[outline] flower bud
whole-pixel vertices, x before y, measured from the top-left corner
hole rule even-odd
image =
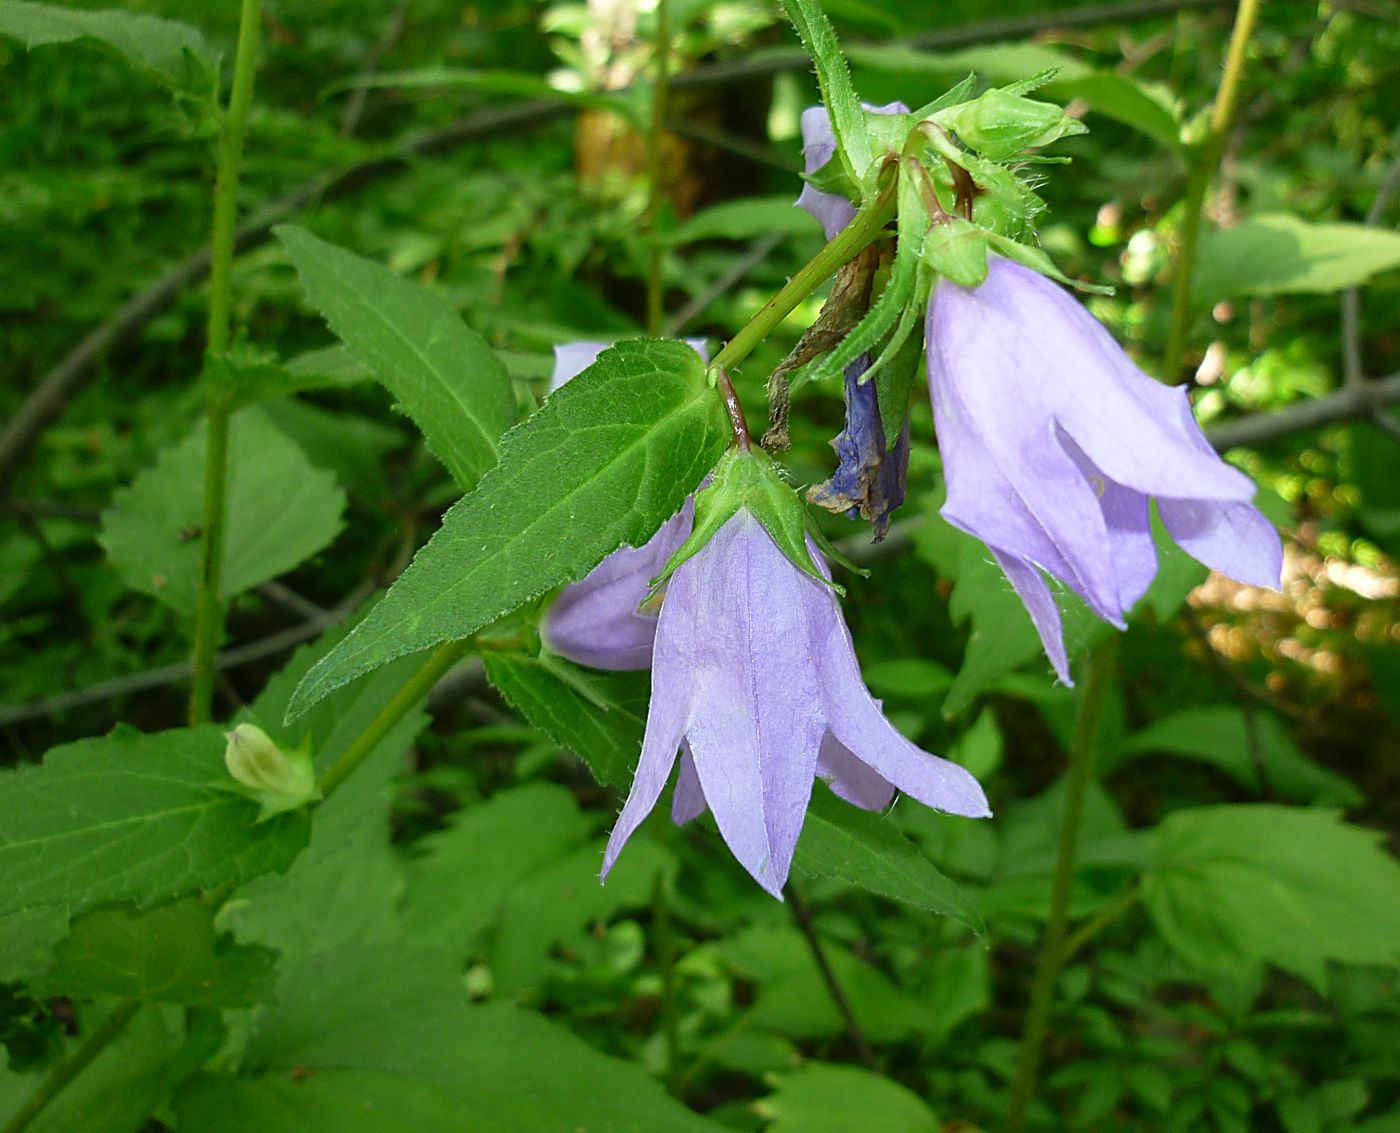
[[[227,734],[225,764],[230,774],[236,781],[249,789],[262,808],[257,820],[261,822],[277,814],[296,809],[321,797],[316,781],[313,759],[308,748],[285,753],[259,726],[243,723]]]

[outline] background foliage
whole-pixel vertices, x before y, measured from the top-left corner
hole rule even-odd
[[[246,229],[234,270],[231,350],[204,360],[212,146],[234,54],[235,5],[145,0],[104,13],[0,3],[0,417],[0,877],[0,1116],[18,1124],[36,1090],[65,1085],[27,1128],[51,1130],[927,1130],[1003,1127],[1053,874],[1077,700],[1053,682],[1028,620],[979,545],[943,525],[928,403],[915,399],[910,496],[882,545],[834,517],[827,534],[872,573],[846,576],[847,610],[869,685],[907,735],[962,762],[988,786],[996,818],[972,825],[900,801],[887,818],[855,814],[818,789],[786,906],[763,895],[706,830],[652,821],[602,888],[595,875],[645,718],[646,675],[594,673],[535,655],[528,626],[459,666],[383,735],[366,731],[416,669],[409,657],[341,687],[284,725],[293,690],[496,459],[498,434],[544,394],[554,342],[641,333],[654,218],[670,332],[726,340],[822,244],[815,223],[796,208],[799,112],[816,99],[810,66],[774,7],[746,2],[671,0],[675,80],[661,153],[665,201],[649,214],[645,146],[655,6],[367,0],[269,0],[238,200]],[[1035,0],[927,5],[831,0],[863,99],[923,104],[971,71],[996,84],[1059,67],[1044,96],[1067,102],[1091,129],[1058,145],[1074,164],[1047,169],[1040,240],[1070,276],[1115,288],[1088,303],[1150,372],[1191,379],[1198,416],[1252,476],[1287,541],[1282,593],[1239,588],[1174,553],[1134,617],[1088,740],[1098,751],[1068,904],[1072,923],[1029,1126],[1042,1129],[1400,1131],[1400,869],[1392,856],[1400,823],[1400,499],[1399,337],[1399,19],[1373,0],[1265,4],[1205,215],[1183,374],[1162,374],[1184,208],[1234,12],[1220,2],[1130,3],[1110,15]],[[203,374],[235,390],[224,594],[231,600],[216,715],[258,723],[290,747],[309,737],[322,772],[370,743],[366,763],[321,807],[252,826],[253,804],[226,789],[220,727],[182,727],[201,511]],[[831,382],[801,391],[787,463],[797,484],[826,479],[842,406]],[[812,299],[735,376],[752,414],[764,381],[820,307]],[[483,573],[532,571],[510,604],[533,598],[576,571],[542,541]],[[1068,625],[1078,656],[1110,631],[1083,620]],[[34,390],[57,390],[44,428],[27,428]],[[723,448],[723,423],[696,401],[694,427]],[[636,441],[663,451],[669,405]]]

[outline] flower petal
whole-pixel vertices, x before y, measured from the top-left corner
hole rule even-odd
[[[688,741],[683,740],[681,746],[681,762],[672,802],[672,819],[678,825],[683,825],[704,813],[707,807],[702,788]]]
[[[1277,589],[1280,585],[1282,562],[1281,540],[1273,524],[1251,503],[1162,499],[1158,502],[1159,512],[1168,531],[1182,549],[1203,564],[1245,584]]]
[[[1047,585],[1034,565],[1012,555],[1005,554],[994,548],[990,548],[996,561],[1012,584],[1030,616],[1058,678],[1067,686],[1073,687],[1064,641],[1060,612]]]
[[[577,663],[608,670],[638,670],[650,667],[657,620],[654,615],[638,612],[653,579],[688,536],[693,524],[693,502],[688,499],[682,511],[661,527],[641,548],[624,547],[612,553],[580,582],[566,587],[548,609],[541,628],[544,641],[553,651]]]
[[[643,745],[628,798],[608,839],[601,876],[606,878],[628,838],[653,809],[668,779],[683,737],[694,696],[692,678],[696,668],[695,638],[687,615],[696,597],[683,581],[678,588],[674,577],[658,623],[653,656],[652,687]]]
[[[975,778],[962,767],[920,749],[899,733],[884,715],[862,682],[850,634],[831,593],[822,591],[825,609],[819,608],[815,597],[809,598],[822,703],[831,735],[858,759],[903,792],[928,806],[968,817],[990,816],[985,794]]]
[[[888,806],[896,790],[891,783],[855,755],[828,731],[822,742],[818,757],[817,776],[828,781],[833,792],[842,799],[866,810],[879,811]]]
[[[1122,610],[1107,525],[1094,490],[1057,437],[1052,417],[1024,391],[1039,384],[1007,373],[999,346],[968,330],[980,312],[966,303],[976,292],[940,281],[930,302],[927,327],[929,384],[937,435],[947,486],[947,499],[939,512],[951,523],[1006,554],[1036,564],[1074,590],[1101,618],[1122,627]]]
[[[824,105],[806,108],[801,114],[800,123],[803,140],[804,173],[814,173],[832,159],[836,150],[835,139],[828,113]],[[817,190],[805,182],[795,205],[807,211],[822,224],[825,237],[828,241],[849,224],[856,214],[856,207],[842,195]],[[863,103],[864,109],[883,114],[909,114],[910,108],[901,101],[878,107]]]
[[[826,589],[790,563],[753,515],[743,508],[724,525],[713,540],[674,574],[663,610],[663,622],[671,608],[677,580],[695,593],[689,621],[704,646],[698,648],[694,672],[695,706],[686,732],[705,797],[729,848],[760,885],[778,897],[785,882],[810,795],[824,725],[811,684],[813,664],[807,649],[810,638],[805,620],[807,594]]]
[[[1149,497],[1114,481],[1097,468],[1077,444],[1066,434],[1060,433],[1061,443],[1095,491],[1106,524],[1113,567],[1117,581],[1119,601],[1124,612],[1130,610],[1149,588],[1158,570],[1158,559],[1152,535]]]

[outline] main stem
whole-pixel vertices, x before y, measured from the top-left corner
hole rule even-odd
[[[442,676],[475,646],[472,638],[440,645],[422,666],[374,718],[366,728],[319,779],[318,786],[323,796],[328,796],[344,782],[388,733],[419,700],[426,695]]]
[[[88,1037],[84,1043],[59,1062],[54,1065],[42,1083],[5,1125],[3,1133],[22,1133],[56,1099],[66,1086],[94,1061],[122,1031],[142,1007],[139,1001],[132,1000],[123,1002],[114,1007],[105,1020]]]
[[[1239,0],[1231,41],[1211,117],[1208,138],[1198,147],[1190,168],[1173,287],[1171,324],[1163,368],[1163,379],[1174,384],[1179,379],[1192,317],[1191,285],[1197,254],[1205,197],[1223,154],[1227,134],[1234,117],[1247,46],[1257,22],[1260,0]]]
[[[804,299],[839,268],[875,238],[894,211],[894,183],[890,182],[872,203],[867,206],[811,260],[800,269],[739,331],[712,360],[709,367],[711,371],[729,370],[740,364],[765,337]]]
[[[219,590],[225,531],[227,460],[231,397],[220,371],[208,364],[227,351],[230,338],[230,297],[238,182],[249,108],[252,97],[260,23],[261,0],[242,0],[231,94],[217,146],[206,361],[207,437],[199,568],[192,653],[193,677],[189,708],[190,724],[200,724],[210,719],[215,671],[215,655],[223,634],[223,610]]]
[[[1017,1073],[1013,1086],[1005,1133],[1021,1133],[1035,1088],[1040,1055],[1057,981],[1064,963],[1068,909],[1081,830],[1084,803],[1098,753],[1098,739],[1105,693],[1114,669],[1117,640],[1111,637],[1092,654],[1090,668],[1080,703],[1069,767],[1046,929],[1022,1033]]]
[[[661,206],[664,198],[663,138],[669,91],[670,34],[668,0],[657,0],[656,12],[657,26],[655,43],[656,65],[647,142],[648,199],[645,224],[648,242],[647,315],[648,335],[660,335],[664,319],[664,251],[658,230]]]

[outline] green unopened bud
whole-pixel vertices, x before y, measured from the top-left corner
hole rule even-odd
[[[286,811],[294,810],[322,797],[317,786],[313,758],[308,747],[285,753],[259,726],[244,723],[239,725],[227,734],[225,764],[231,776],[250,791],[262,808],[256,821],[261,822]]]
[[[1009,91],[995,88],[985,92],[975,100],[940,112],[935,117],[940,124],[951,130],[967,145],[993,161],[1005,160],[1025,149],[1045,146],[1063,137],[1087,132],[1082,123],[1070,117],[1057,105],[1031,99]]]

